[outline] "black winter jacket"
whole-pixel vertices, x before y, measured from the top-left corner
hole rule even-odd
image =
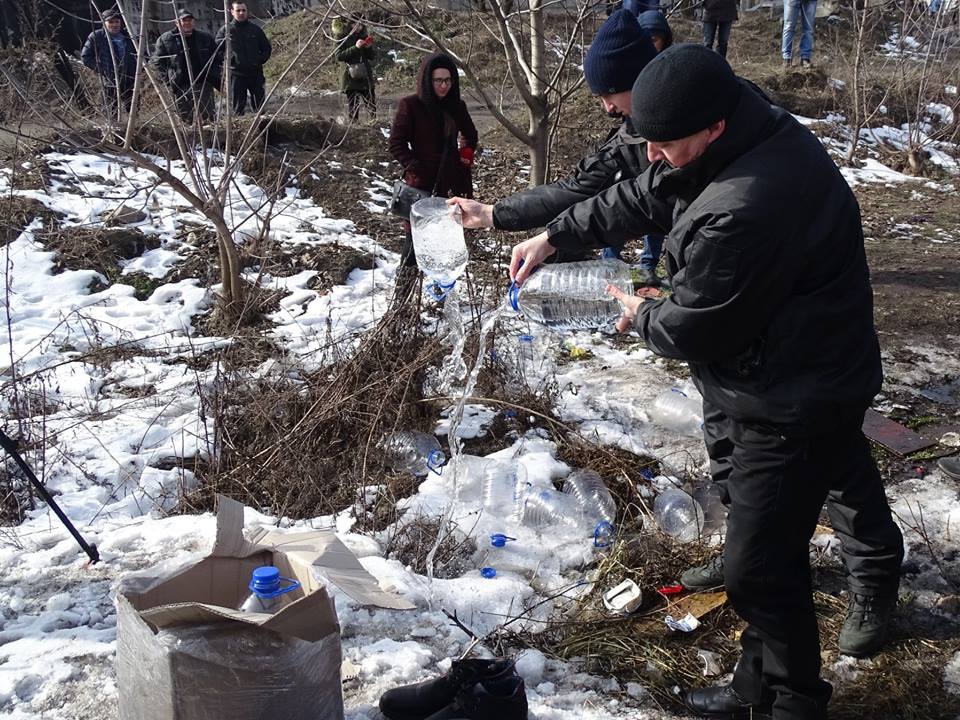
[[[162,80],[173,88],[182,91],[190,89],[190,75],[200,83],[206,82],[215,87],[219,87],[221,76],[214,38],[204,31],[194,30],[189,37],[183,38],[177,28],[162,34],[158,39],[152,61]],[[191,56],[190,64],[188,72],[187,54],[184,50],[184,39]]]
[[[702,20],[706,22],[713,22],[717,23],[732,22],[738,19],[738,4],[737,0],[705,0],[703,4]]]
[[[781,108],[771,107],[745,84],[736,109],[728,119],[725,132],[698,159],[679,169],[658,161],[636,180],[619,183],[595,198],[576,205],[547,226],[550,243],[559,248],[611,245],[644,233],[666,233],[666,264],[675,291],[670,297],[645,303],[636,314],[635,327],[651,349],[660,355],[688,361],[697,384],[706,399],[736,421],[783,428],[785,433],[827,432],[835,418],[864,410],[879,390],[882,378],[879,348],[873,324],[872,297],[858,204],[845,180],[816,137]]]
[[[122,58],[118,58],[112,41],[105,30],[99,28],[88,36],[81,52],[81,59],[84,65],[98,73],[104,86],[111,87],[132,88],[136,72],[137,58],[136,51],[130,38],[125,33],[121,35],[123,39],[124,51]]]
[[[239,76],[261,77],[263,73],[262,67],[270,58],[272,51],[272,47],[263,30],[251,21],[239,23],[234,19],[228,25],[221,28],[216,37],[216,42],[221,63],[226,50],[226,31],[228,26],[230,31],[231,55],[231,61],[230,65],[232,73]]]
[[[493,210],[494,226],[499,229],[512,231],[523,230],[544,226],[568,208],[605,190],[618,182],[639,177],[650,164],[647,157],[645,140],[631,133],[628,118],[598,149],[595,153],[581,160],[574,172],[566,178],[555,182],[523,190],[496,203]]]

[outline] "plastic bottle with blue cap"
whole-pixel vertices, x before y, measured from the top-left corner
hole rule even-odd
[[[300,583],[295,580],[281,577],[279,569],[273,566],[265,566],[254,569],[248,587],[251,593],[238,608],[244,612],[274,614],[292,601],[290,593],[300,587]]]
[[[418,266],[429,282],[428,289],[436,299],[443,299],[453,288],[466,269],[468,254],[462,226],[462,215],[459,206],[449,206],[444,198],[430,197],[417,202],[411,207],[410,220],[413,246]]]
[[[385,462],[394,470],[410,472],[419,477],[425,476],[431,472],[439,475],[442,467],[446,461],[446,457],[435,437],[419,431],[396,431],[386,436],[379,445]]]
[[[544,265],[536,269],[521,286],[511,284],[508,294],[509,305],[529,320],[557,331],[595,329],[612,325],[621,316],[623,309],[619,302],[604,291],[611,284],[629,295],[633,293],[632,275],[628,264],[616,259],[601,260]]]

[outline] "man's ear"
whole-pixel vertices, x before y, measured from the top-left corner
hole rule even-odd
[[[708,126],[708,143],[711,143],[718,139],[725,131],[726,123],[726,119],[722,119]]]

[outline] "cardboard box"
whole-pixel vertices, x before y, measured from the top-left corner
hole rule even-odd
[[[342,720],[343,712],[340,673],[341,660],[340,631],[333,601],[314,572],[318,570],[358,603],[393,609],[412,609],[414,605],[396,594],[386,593],[331,531],[287,533],[258,528],[243,538],[243,505],[221,496],[218,504],[216,545],[208,558],[167,573],[148,572],[123,578],[117,590],[118,629],[117,670],[120,720],[242,720],[260,718],[291,720]],[[302,587],[292,593],[293,601],[274,615],[241,612],[235,609],[249,593],[247,586],[253,569],[265,565],[276,565],[283,576],[297,579]]]

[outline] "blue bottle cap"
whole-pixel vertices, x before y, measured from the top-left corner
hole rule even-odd
[[[605,520],[599,522],[595,527],[593,535],[594,538],[593,543],[596,548],[605,548],[610,546],[613,542],[615,531],[612,524]]]
[[[507,542],[516,540],[516,538],[511,537],[501,533],[490,534],[490,539],[492,547],[504,547]]]
[[[481,576],[488,579],[494,578],[497,574],[495,569],[492,567],[485,567],[480,570]]]
[[[654,472],[648,468],[643,468],[639,471],[641,476],[648,480],[652,480],[655,476]]]
[[[520,312],[519,301],[519,295],[520,287],[515,282],[511,282],[508,291],[507,297],[510,305],[515,312]]]
[[[533,342],[535,336],[528,334],[522,334],[518,337],[520,342],[528,343]]]
[[[512,409],[507,409],[504,413],[505,418],[509,419],[514,418],[518,415],[517,414],[516,410]]]
[[[264,566],[253,569],[250,587],[254,592],[263,593],[267,593],[272,592],[278,589],[280,581],[279,568],[272,566]]]
[[[427,459],[427,464],[428,470],[433,472],[438,475],[442,474],[440,468],[446,463],[446,457],[442,450],[436,449],[431,452]]]

